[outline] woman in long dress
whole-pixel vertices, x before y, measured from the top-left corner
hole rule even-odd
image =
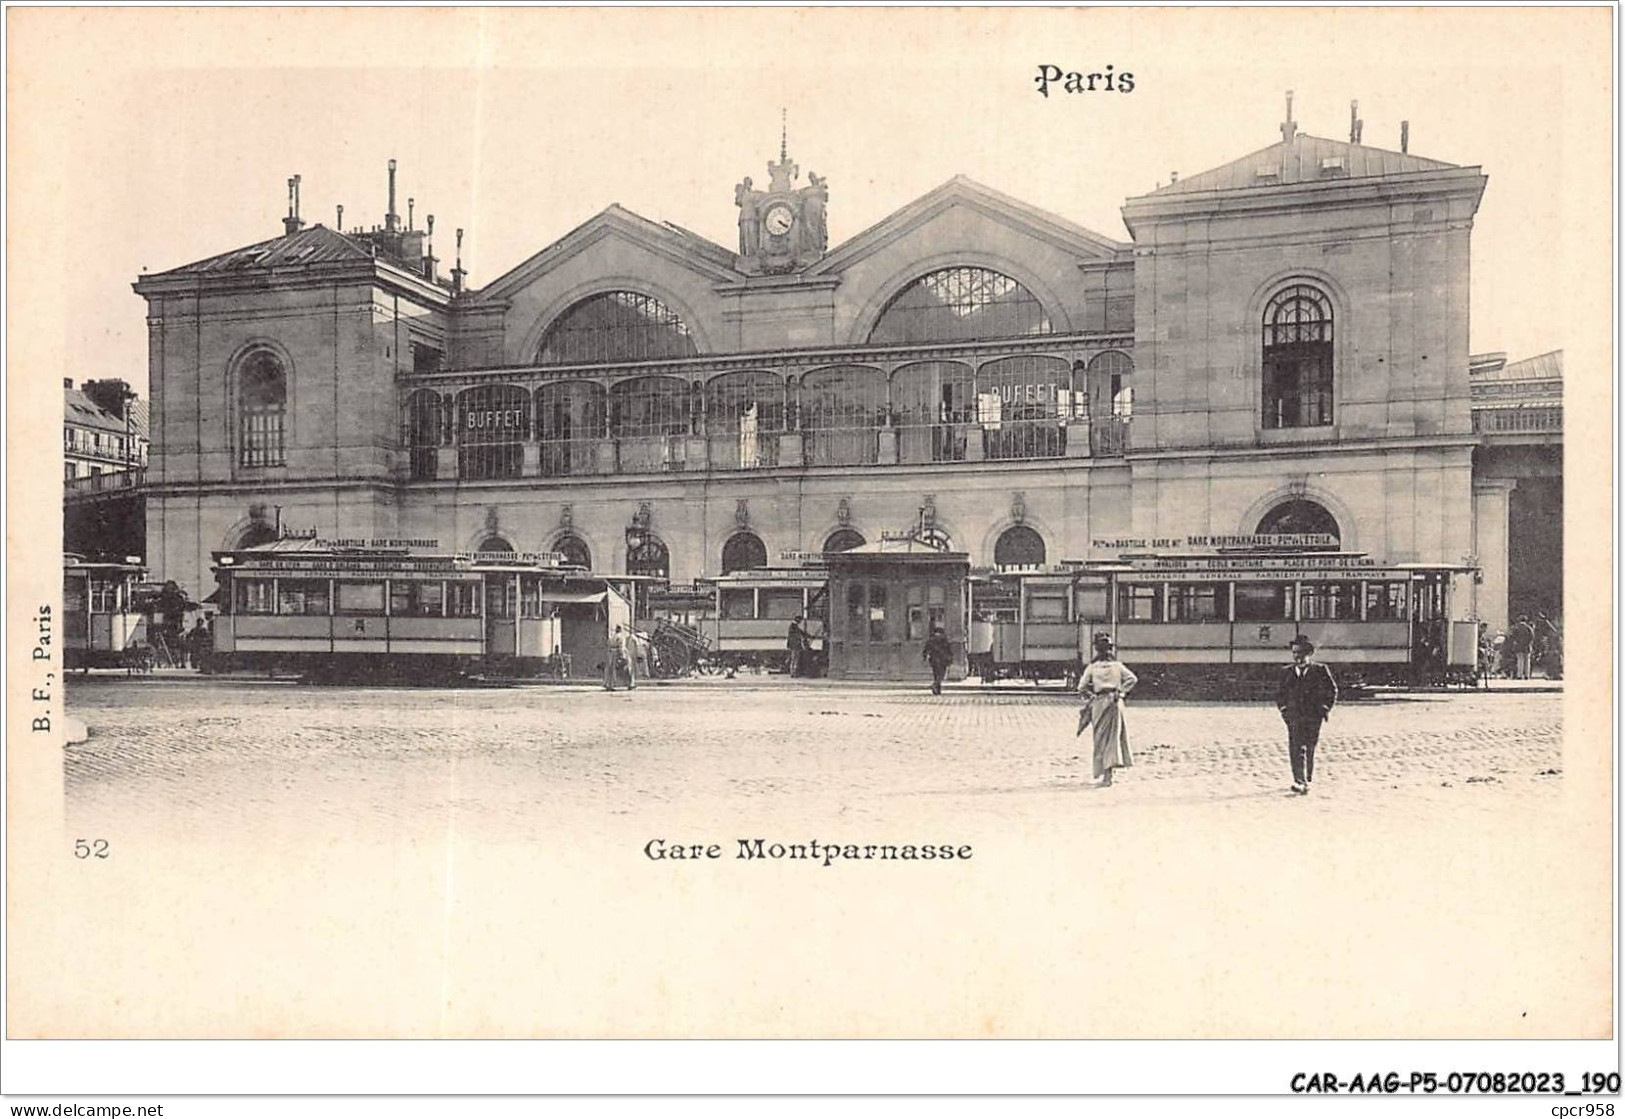
[[[1112,786],[1114,769],[1132,765],[1127,729],[1122,710],[1123,700],[1137,683],[1137,677],[1116,657],[1111,637],[1098,633],[1093,642],[1094,656],[1079,680],[1079,692],[1085,698],[1080,717],[1079,734],[1086,724],[1093,728],[1093,772],[1102,787]]]

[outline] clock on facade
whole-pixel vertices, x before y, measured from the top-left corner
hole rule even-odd
[[[768,209],[763,219],[766,230],[771,234],[777,236],[783,235],[790,229],[794,222],[794,214],[789,206],[779,203]]]

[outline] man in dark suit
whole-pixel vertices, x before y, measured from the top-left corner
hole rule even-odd
[[[1282,670],[1277,691],[1277,705],[1287,726],[1294,793],[1307,795],[1313,776],[1315,750],[1322,725],[1338,698],[1337,686],[1329,668],[1311,659],[1315,646],[1305,637],[1299,634],[1290,644],[1294,663]]]

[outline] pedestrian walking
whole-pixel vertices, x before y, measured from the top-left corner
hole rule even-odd
[[[934,626],[922,649],[922,658],[930,667],[933,679],[931,689],[933,695],[940,695],[944,676],[954,657],[952,646],[941,626]]]
[[[633,650],[629,633],[624,625],[617,624],[613,628],[606,647],[603,686],[606,691],[614,691],[623,679],[628,690],[634,690],[636,685]]]
[[[194,628],[186,636],[186,647],[191,669],[202,671],[206,670],[206,663],[213,650],[213,637],[208,621],[201,617],[196,620]]]
[[[803,664],[807,648],[807,635],[804,625],[804,617],[798,615],[789,625],[787,636],[787,655],[785,665],[785,672],[792,677],[800,677],[803,673]]]
[[[1102,788],[1113,785],[1115,769],[1133,765],[1126,723],[1123,714],[1123,701],[1137,683],[1136,675],[1117,658],[1113,641],[1109,634],[1099,633],[1093,639],[1093,656],[1079,678],[1078,691],[1084,697],[1080,710],[1077,734],[1081,735],[1086,728],[1093,728],[1093,774]]]
[[[1514,655],[1515,677],[1519,679],[1530,679],[1536,634],[1533,626],[1526,615],[1520,615],[1507,636]]]
[[[1282,670],[1277,689],[1277,706],[1287,726],[1289,758],[1293,777],[1292,792],[1304,795],[1308,794],[1314,775],[1314,758],[1322,725],[1338,698],[1338,688],[1328,666],[1312,660],[1315,646],[1306,636],[1298,635],[1289,645],[1294,662]]]

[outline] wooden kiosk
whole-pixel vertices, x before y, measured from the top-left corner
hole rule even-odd
[[[966,594],[969,560],[967,553],[944,551],[912,535],[886,535],[879,542],[828,555],[829,583],[829,674],[830,678],[928,682],[932,674],[922,658],[923,646],[934,625],[942,626],[956,653],[947,679],[963,679],[966,668]]]

